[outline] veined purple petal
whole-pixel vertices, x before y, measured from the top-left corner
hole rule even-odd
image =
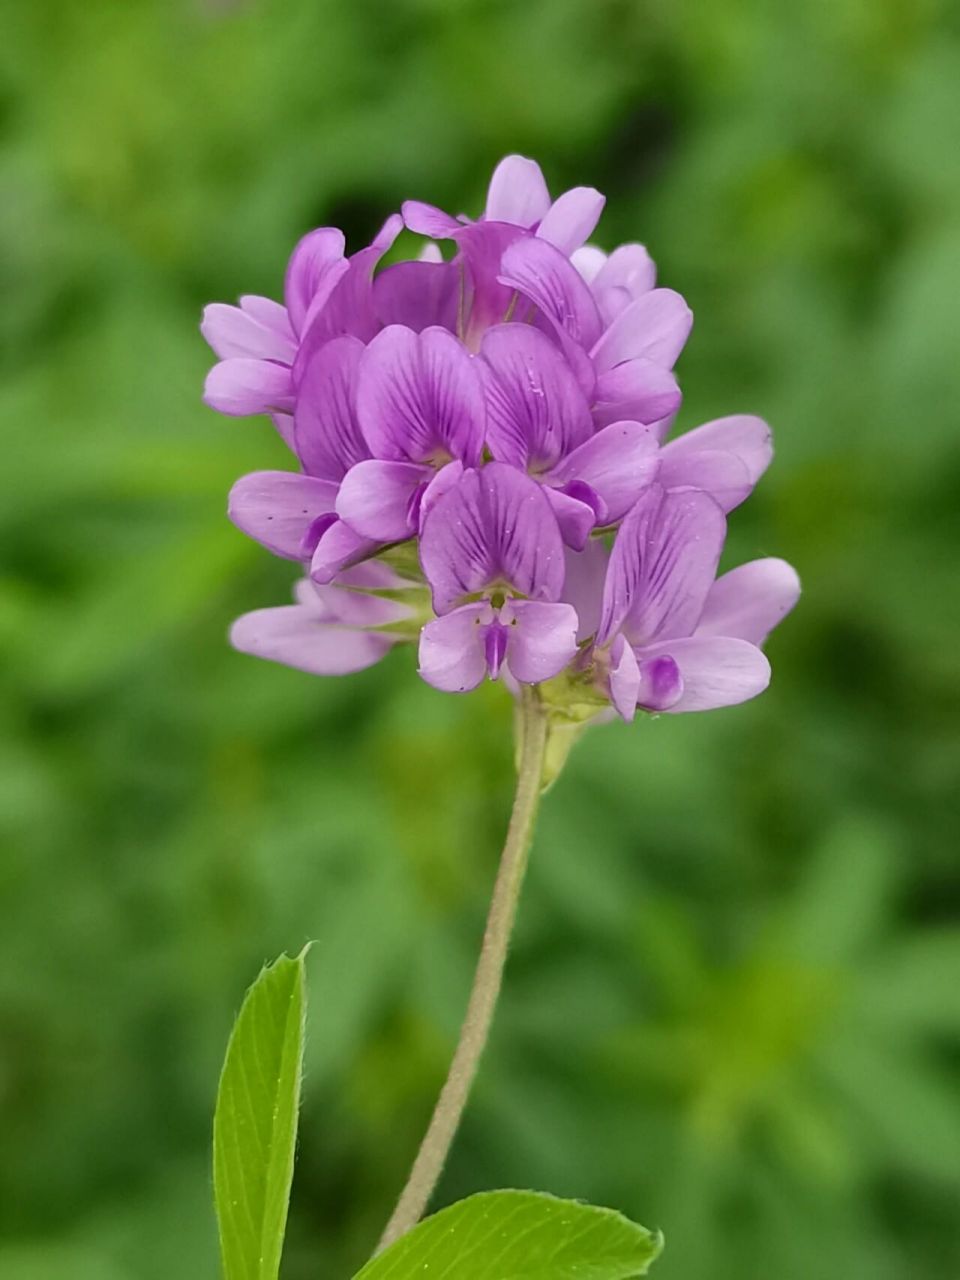
[[[766,689],[770,679],[769,662],[759,648],[742,639],[722,637],[693,636],[689,638],[679,638],[644,647],[638,654],[641,661],[650,661],[663,655],[669,656],[677,665],[683,682],[683,693],[675,704],[665,709],[672,713],[699,711],[737,704],[753,698]]]
[[[484,215],[488,220],[511,223],[519,227],[528,228],[543,219],[550,206],[550,197],[540,166],[534,161],[518,155],[511,155],[504,158],[495,169],[489,185]]]
[[[466,270],[469,296],[464,298],[464,314],[467,318],[464,338],[470,350],[476,350],[484,332],[488,327],[502,322],[516,302],[514,291],[499,280],[501,262],[506,249],[525,235],[524,231],[514,224],[488,220],[461,226],[454,237],[459,248]]]
[[[507,667],[515,679],[522,683],[535,684],[551,678],[564,669],[576,654],[578,621],[576,612],[569,604],[519,600],[507,601],[499,613],[507,635],[505,650]]]
[[[438,499],[423,522],[420,544],[420,560],[433,594],[434,607],[437,614],[448,613],[464,597],[501,582],[526,596],[556,601],[563,586],[564,567],[562,543],[558,527],[542,488],[528,476],[504,463],[490,462],[480,471],[465,471],[458,484]]]
[[[291,472],[277,471],[264,471],[246,475],[236,482],[231,490],[228,505],[228,516],[240,529],[278,555],[298,561],[311,553],[305,547],[305,540],[317,520],[333,511],[337,486],[324,480]]]
[[[736,454],[712,450],[692,451],[670,454],[664,448],[660,454],[660,466],[659,481],[664,488],[669,489],[689,487],[703,490],[711,495],[725,512],[731,511],[748,497],[754,486],[745,463]]]
[[[415,233],[439,239],[450,239],[461,229],[463,224],[437,207],[419,201],[409,200],[402,203],[401,210],[404,223],[409,230]]]
[[[577,640],[581,642],[596,634],[600,624],[604,580],[610,555],[601,539],[590,539],[581,552],[565,549],[565,578],[561,599],[575,607],[579,621]]]
[[[604,588],[603,611],[598,641],[603,645],[621,629],[635,647],[671,637],[690,635],[695,628],[714,577],[725,534],[726,523],[721,509],[709,495],[694,490],[665,492],[657,483],[649,485],[623,522],[615,540]]]
[[[516,240],[503,253],[499,278],[504,285],[516,290],[537,308],[544,318],[561,333],[582,349],[587,350],[597,341],[601,330],[600,316],[588,287],[566,257],[545,240],[534,237]]]
[[[381,544],[356,533],[340,519],[336,519],[321,536],[312,557],[310,569],[310,578],[319,584],[328,584],[343,571],[357,565],[381,549]]]
[[[314,353],[303,369],[294,418],[294,447],[307,473],[331,480],[340,480],[351,467],[369,456],[369,450],[356,418],[354,407],[354,392],[359,364],[365,347],[357,338],[342,336],[327,343]]]
[[[593,188],[577,187],[565,192],[555,201],[544,215],[537,229],[536,235],[555,246],[562,253],[568,256],[583,245],[597,225],[605,203],[605,197]]]
[[[479,462],[484,436],[484,409],[479,377],[466,350],[452,334],[435,326],[418,334],[401,326],[392,326],[379,333],[367,347],[361,363],[356,396],[357,417],[373,455],[384,459],[425,463],[459,458],[470,466]]]
[[[373,275],[379,261],[392,245],[403,226],[400,214],[394,214],[388,219],[370,246],[348,258],[346,266],[337,276],[329,293],[320,292],[316,295],[304,320],[301,336],[301,356],[307,360],[324,342],[347,333],[367,343],[380,330],[373,299]],[[296,371],[299,376],[299,362]]]
[[[206,378],[203,400],[209,406],[229,416],[246,416],[275,411],[288,412],[293,408],[293,392],[290,367],[267,360],[248,358],[231,358],[221,361],[212,367]]]
[[[692,313],[680,294],[668,289],[654,289],[641,295],[619,314],[592,349],[592,357],[600,374],[628,360],[644,357],[667,368],[672,368],[688,337],[692,324]]]
[[[597,515],[593,505],[560,489],[545,485],[543,490],[551,507],[565,545],[577,551],[582,551],[588,540],[590,534],[597,523]]]
[[[604,521],[614,522],[620,519],[639,497],[644,488],[656,478],[659,465],[657,441],[650,429],[635,422],[618,422],[605,428],[567,455],[550,473],[550,483],[563,486],[579,480],[590,486],[602,500],[606,508]]]
[[[763,419],[752,415],[731,415],[707,423],[676,438],[664,446],[663,455],[665,459],[673,459],[706,450],[727,452],[738,456],[746,467],[751,487],[757,482],[769,465],[773,453],[771,429]]]
[[[419,650],[419,674],[430,685],[444,692],[464,692],[477,688],[487,673],[487,662],[485,649],[483,623],[493,614],[486,601],[468,604],[426,624],[421,631]]]
[[[234,622],[230,634],[231,645],[241,652],[267,659],[313,674],[322,675],[344,675],[364,669],[377,663],[398,640],[397,636],[343,628],[325,622],[309,608],[298,604],[258,610],[244,615]]]
[[[373,285],[373,300],[378,321],[384,326],[402,325],[418,333],[430,326],[439,326],[455,332],[457,327],[462,275],[460,265],[451,262],[412,261],[398,263],[388,267],[377,276]]]
[[[493,457],[522,468],[542,470],[552,467],[568,452],[592,436],[593,426],[587,402],[571,370],[554,344],[545,335],[530,326],[516,323],[495,326],[485,333],[481,349],[483,378],[487,415],[487,442]]]
[[[214,302],[205,307],[201,324],[202,335],[220,359],[247,358],[272,360],[290,365],[296,353],[295,340],[284,308],[266,298],[257,298],[251,295],[242,299],[239,307]]]
[[[796,571],[786,562],[777,558],[763,558],[740,566],[721,576],[710,589],[696,632],[696,636],[721,636],[739,638],[758,646],[762,645],[771,631],[796,604],[800,594],[800,583]]]
[[[487,669],[491,679],[496,680],[500,673],[501,666],[506,655],[509,634],[506,627],[497,619],[484,628],[484,652]]]
[[[296,246],[287,266],[284,289],[286,308],[295,334],[300,335],[310,306],[332,269],[343,260],[345,245],[343,233],[335,228],[319,228],[305,235]]]
[[[681,402],[681,395],[674,373],[643,357],[627,361],[603,373],[597,378],[592,417],[599,428],[613,422],[628,420],[648,424],[656,423],[676,412]]]
[[[429,467],[413,463],[370,459],[357,464],[344,476],[336,501],[337,514],[357,533],[378,542],[387,543],[404,540],[416,533],[417,521],[411,519],[411,502],[418,488],[425,485],[434,473]]]

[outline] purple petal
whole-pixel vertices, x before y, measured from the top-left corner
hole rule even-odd
[[[593,348],[592,353],[598,372],[602,373],[628,360],[643,357],[671,369],[688,337],[692,324],[692,313],[680,294],[668,289],[654,289],[643,294],[620,313]]]
[[[412,261],[398,263],[385,269],[373,282],[373,297],[377,318],[382,325],[403,325],[417,332],[436,325],[456,332],[462,277],[460,267],[455,263]]]
[[[507,602],[501,610],[501,619],[508,633],[506,662],[512,676],[522,683],[535,684],[551,678],[564,669],[576,654],[578,621],[576,611],[568,604],[516,600]]]
[[[674,709],[679,702],[684,691],[684,683],[681,671],[673,657],[666,653],[654,655],[644,655],[638,664],[640,683],[637,695],[637,704],[646,710],[656,712]]]
[[[578,643],[596,634],[600,623],[603,591],[609,554],[601,539],[590,539],[581,552],[565,550],[565,579],[561,599],[575,607],[579,620]]]
[[[369,451],[357,421],[353,403],[357,374],[364,347],[355,337],[343,336],[327,343],[312,355],[302,372],[295,413],[294,446],[304,468],[309,473],[330,480],[340,480],[351,467],[369,456]]]
[[[623,635],[619,634],[611,647],[611,662],[609,674],[609,688],[611,701],[619,715],[627,722],[633,721],[636,712],[641,683],[640,671],[635,654]]]
[[[606,508],[605,521],[614,522],[620,519],[639,497],[644,488],[656,478],[659,464],[657,440],[649,428],[635,422],[620,422],[608,426],[574,450],[550,473],[550,482],[565,485],[573,481],[583,481],[599,495]]]
[[[540,166],[535,162],[519,155],[511,155],[504,158],[495,169],[489,185],[484,215],[488,220],[510,223],[527,229],[542,219],[550,208],[550,197]]]
[[[326,481],[292,472],[265,471],[246,475],[236,482],[231,490],[228,505],[228,516],[240,529],[278,555],[298,561],[311,553],[304,544],[316,520],[333,512],[337,486]]]
[[[490,677],[493,681],[498,678],[503,661],[507,651],[508,635],[508,630],[498,619],[484,628],[484,652],[486,665]]]
[[[504,463],[490,462],[480,471],[466,471],[456,486],[439,498],[424,520],[420,543],[420,561],[432,589],[435,612],[448,613],[462,598],[502,581],[526,596],[555,601],[563,586],[564,567],[562,543],[558,527],[542,488],[528,476]]]
[[[409,230],[415,233],[439,239],[453,238],[462,228],[463,224],[437,207],[418,201],[407,200],[402,204],[401,211],[404,223]]]
[[[607,260],[608,256],[605,252],[594,245],[586,244],[574,251],[571,255],[571,262],[586,283],[591,284]]]
[[[295,340],[290,328],[285,309],[268,299],[248,296],[241,300],[240,308],[215,302],[204,309],[201,325],[202,336],[221,359],[238,358],[268,359],[292,365],[296,350]]]
[[[403,586],[402,580],[397,580],[397,584],[381,582],[351,584],[351,576],[368,567],[386,568],[370,562],[339,575],[333,584],[318,584],[303,578],[297,585],[297,597],[300,603],[312,608],[323,620],[341,625],[364,628],[382,626],[408,619],[413,616],[410,608],[396,601],[383,599],[354,588],[366,585],[382,588],[395,585]]]
[[[292,452],[296,453],[294,438],[295,431],[294,418],[293,414],[287,413],[272,413],[270,417],[280,437]]]
[[[651,425],[675,413],[681,403],[681,394],[675,377],[671,371],[645,358],[638,358],[626,362],[606,371],[597,378],[593,410],[594,420],[598,428],[625,419]]]
[[[544,240],[535,237],[518,240],[508,247],[503,254],[499,279],[531,302],[558,333],[564,335],[583,350],[589,349],[598,339],[601,329],[600,317],[589,288],[566,257],[558,250]]]
[[[384,329],[368,346],[361,363],[356,396],[357,416],[372,453],[379,458],[424,463],[460,457],[468,466],[478,463],[483,445],[484,427],[483,399],[478,374],[467,351],[451,333],[439,328],[429,328],[419,335],[400,325]]]
[[[671,441],[664,446],[663,457],[671,459],[705,450],[718,451],[734,454],[741,459],[747,470],[751,486],[755,485],[769,465],[773,453],[771,429],[764,420],[752,415],[731,415],[705,424]]]
[[[422,530],[423,523],[436,501],[459,482],[464,470],[463,464],[458,460],[454,460],[434,473],[424,491],[420,502],[419,513],[419,526]]]
[[[683,691],[679,700],[667,710],[673,713],[699,711],[737,704],[756,696],[769,686],[770,666],[761,650],[745,640],[735,638],[695,636],[691,638],[680,638],[645,647],[638,655],[642,662],[666,655],[673,659],[679,669],[683,684]]]
[[[232,358],[221,361],[212,367],[206,378],[203,399],[206,404],[222,413],[232,416],[245,416],[275,411],[287,412],[293,409],[293,391],[290,367],[270,361],[248,358]]]
[[[338,518],[321,536],[312,557],[310,572],[311,579],[318,584],[329,583],[344,570],[353,567],[377,552],[382,547],[379,542],[365,538],[355,532]]]
[[[633,301],[654,288],[656,277],[656,268],[645,247],[639,244],[624,244],[613,251],[592,279],[593,291],[605,323],[610,324]]]
[[[591,504],[561,490],[544,485],[544,491],[558,525],[564,545],[576,551],[582,551],[588,540],[590,534],[597,523],[596,511]]]
[[[286,306],[294,332],[299,335],[312,302],[332,269],[343,260],[345,244],[343,233],[335,228],[320,228],[309,233],[300,240],[292,254],[287,267],[284,290]]]
[[[485,601],[466,605],[425,625],[421,631],[419,650],[419,674],[430,685],[444,692],[465,692],[478,686],[487,674],[487,667],[482,620],[490,610]]]
[[[603,644],[621,629],[635,647],[671,637],[690,635],[696,626],[714,576],[724,539],[726,523],[722,511],[712,498],[698,490],[665,492],[659,484],[650,484],[623,522],[615,540],[604,588],[603,611],[598,641]]]
[[[554,344],[541,332],[525,324],[505,324],[489,329],[484,336],[481,353],[487,416],[487,442],[493,457],[525,469],[542,470],[553,466],[561,457],[590,437],[593,429],[589,407],[573,373]]]
[[[311,608],[297,605],[258,610],[244,615],[234,622],[230,634],[231,644],[239,651],[270,660],[313,674],[322,675],[344,675],[364,669],[377,663],[398,640],[396,636],[342,628],[325,623]]]
[[[336,503],[337,514],[357,533],[382,543],[404,540],[416,532],[416,521],[411,518],[411,504],[417,489],[431,479],[431,469],[418,464],[370,459],[359,463],[350,470],[342,481]]]
[[[308,356],[330,339],[346,333],[368,342],[380,329],[373,300],[373,275],[378,262],[392,245],[403,226],[399,213],[388,219],[370,246],[352,256],[328,293],[317,293],[304,320],[301,339]]]
[[[593,188],[577,187],[562,194],[552,205],[543,217],[536,233],[538,237],[555,246],[564,255],[568,256],[583,245],[597,225],[605,203],[605,197]]]
[[[696,636],[721,636],[739,638],[758,646],[762,645],[771,631],[796,604],[800,594],[800,582],[795,570],[785,561],[775,558],[764,558],[747,563],[721,576],[711,587],[696,632]]]
[[[460,227],[455,237],[466,269],[469,285],[469,309],[464,311],[469,317],[464,338],[471,350],[476,350],[483,333],[489,326],[502,322],[516,301],[514,291],[498,280],[503,255],[507,248],[526,234],[519,227],[505,222],[483,221]]]
[[[686,487],[700,489],[710,494],[725,512],[731,511],[748,497],[754,487],[745,463],[735,454],[708,450],[701,452],[690,451],[671,455],[664,448],[661,452],[659,480],[663,488],[672,489]]]

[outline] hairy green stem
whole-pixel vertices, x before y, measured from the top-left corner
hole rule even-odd
[[[466,1013],[450,1069],[407,1182],[378,1245],[378,1253],[419,1222],[439,1178],[459,1124],[487,1040],[502,983],[502,978],[529,852],[540,795],[547,736],[547,720],[536,687],[523,686],[518,721],[518,778],[513,808],[488,915],[481,949]]]

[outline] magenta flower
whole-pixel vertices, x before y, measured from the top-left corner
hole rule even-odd
[[[521,471],[496,461],[479,470],[468,470],[434,505],[425,519],[420,542],[420,559],[438,618],[424,626],[420,640],[420,675],[437,689],[460,692],[474,688],[488,674],[495,680],[503,666],[518,682],[536,684],[557,675],[576,655],[578,619],[572,605],[558,602],[564,583],[564,558],[559,529],[543,491]]]
[[[601,615],[593,649],[601,672],[607,664],[610,699],[623,719],[632,719],[638,707],[651,711],[695,711],[735,704],[758,695],[769,683],[770,667],[759,646],[800,597],[796,571],[779,559],[757,560],[714,581],[727,524],[720,506],[709,494],[692,489],[668,491],[653,483],[631,511],[616,536],[604,583]]]
[[[780,560],[757,561],[714,581],[728,513],[749,495],[773,456],[769,427],[748,414],[722,418],[664,442],[681,401],[673,368],[690,332],[692,315],[679,293],[657,286],[654,265],[642,244],[625,244],[608,255],[589,243],[604,201],[592,188],[575,188],[552,201],[538,165],[513,155],[497,166],[480,219],[455,218],[418,201],[403,204],[405,226],[428,239],[417,260],[379,266],[402,226],[395,214],[369,247],[346,259],[342,234],[327,227],[311,233],[296,247],[287,271],[283,305],[261,297],[207,307],[201,329],[220,359],[207,378],[206,402],[230,415],[270,412],[300,470],[257,472],[236,482],[228,512],[240,529],[303,569],[297,604],[247,614],[233,626],[235,647],[318,674],[340,674],[370,666],[398,644],[419,639],[420,675],[439,690],[462,691],[505,674],[511,687],[555,681],[551,703],[593,713],[707,709],[754,697],[770,679],[761,641],[798,598],[796,574]],[[434,240],[452,242],[454,257],[446,262]]]

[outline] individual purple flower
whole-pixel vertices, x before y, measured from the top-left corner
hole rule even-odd
[[[488,675],[495,680],[503,669],[517,682],[534,684],[555,676],[570,662],[577,650],[577,612],[568,604],[558,603],[564,580],[563,548],[559,530],[542,488],[520,471],[501,462],[491,462],[480,470],[466,470],[455,485],[438,500],[425,518],[420,544],[420,558],[438,617],[423,628],[420,641],[420,675],[437,689],[460,693],[476,687]]]
[[[286,271],[283,304],[253,294],[242,297],[238,307],[217,303],[206,306],[200,331],[220,359],[207,376],[203,400],[212,407],[233,417],[270,413],[284,439],[290,444],[293,425],[290,417],[296,402],[296,366],[305,346],[309,354],[330,338],[346,333],[365,340],[379,329],[373,298],[373,269],[395,240],[403,223],[398,215],[390,217],[369,247],[346,259],[343,233],[334,228],[320,228],[303,237],[295,248]]]
[[[334,585],[320,586],[305,578],[296,584],[296,604],[258,610],[241,616],[232,624],[230,642],[239,650],[317,675],[342,675],[359,671],[378,663],[393,646],[411,637],[397,627],[414,617],[414,609],[392,599],[379,598],[370,591],[397,592],[414,587],[381,564],[369,563],[345,572]]]
[[[484,335],[481,358],[487,418],[487,443],[493,457],[530,473],[542,483],[567,544],[581,550],[594,526],[618,522],[658,471],[657,438],[647,427],[635,422],[612,423],[597,433],[585,395],[559,349],[542,333],[531,326],[513,323],[493,327]]]
[[[604,584],[601,615],[594,648],[595,661],[606,670],[610,698],[623,719],[632,719],[638,707],[651,711],[695,711],[735,704],[758,695],[769,683],[770,667],[759,646],[799,598],[799,582],[792,567],[774,558],[752,562],[714,581],[725,534],[725,516],[715,499],[697,490],[667,490],[651,485],[625,519],[614,542]]]
[[[484,443],[485,417],[483,396],[475,363],[453,335],[440,327],[429,327],[419,333],[396,324],[383,330],[369,344],[359,362],[355,402],[357,419],[369,456],[352,467],[343,478],[335,506],[339,515],[357,534],[382,544],[405,540],[418,532],[421,505],[434,482],[449,483],[466,467],[479,466]]]

